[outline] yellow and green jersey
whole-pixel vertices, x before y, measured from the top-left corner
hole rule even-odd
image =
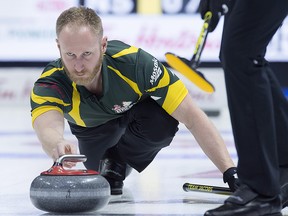
[[[187,94],[188,90],[175,74],[170,71],[155,58],[143,50],[116,40],[108,42],[107,50],[104,56],[101,72],[102,73],[103,93],[101,97],[95,95],[87,90],[84,86],[77,85],[69,79],[65,72],[61,59],[56,60],[48,64],[39,78],[35,83],[31,95],[31,104],[32,122],[40,115],[50,110],[59,110],[69,122],[85,127],[92,127],[100,125],[112,119],[120,117],[142,98],[148,96],[152,98],[170,114],[177,108]]]

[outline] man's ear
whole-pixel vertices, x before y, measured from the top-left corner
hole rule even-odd
[[[108,43],[108,39],[107,36],[104,36],[102,39],[101,44],[102,52],[105,53],[107,48]]]
[[[57,38],[55,40],[58,48],[60,51],[60,47],[58,39]]]

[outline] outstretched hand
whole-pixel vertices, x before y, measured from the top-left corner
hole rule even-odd
[[[66,140],[63,140],[57,143],[57,147],[53,149],[53,157],[54,161],[63,155],[72,154],[77,154],[77,145]],[[64,161],[63,166],[68,168],[72,168],[72,167],[76,166],[76,162],[74,162]]]
[[[239,180],[237,176],[237,169],[236,167],[232,167],[228,169],[223,173],[223,179],[224,183],[228,183],[230,189],[233,193],[240,185],[240,184]]]

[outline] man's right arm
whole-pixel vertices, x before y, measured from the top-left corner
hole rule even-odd
[[[64,139],[64,127],[65,127],[63,114],[60,112],[55,110],[51,110],[44,113],[40,115],[34,120],[33,125],[35,131],[38,137],[38,138],[42,145],[43,150],[55,161],[60,156],[66,154],[77,154],[77,145]],[[75,165],[69,164],[65,164],[68,168]]]

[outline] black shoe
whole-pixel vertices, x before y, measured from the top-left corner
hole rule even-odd
[[[123,187],[124,185],[123,181],[118,181],[114,179],[104,176],[103,177],[108,181],[110,185],[111,195],[122,195],[123,193]]]
[[[254,192],[246,185],[242,185],[225,201],[223,205],[215,209],[209,210],[203,216],[282,216],[281,209],[282,205],[280,196],[276,196],[271,198],[260,196]]]
[[[288,169],[286,168],[280,168],[280,180],[281,190],[282,204],[282,208],[284,208],[288,206]]]
[[[281,186],[281,190],[282,204],[282,208],[284,208],[288,206],[288,182],[286,183],[285,184]]]
[[[131,173],[132,168],[124,163],[120,163],[113,160],[114,159],[109,159],[107,158],[103,160],[102,160],[100,164],[100,174],[104,177],[105,177],[108,182],[109,182],[111,190],[111,195],[121,195],[123,192],[123,182],[125,178],[129,173],[129,170]]]

